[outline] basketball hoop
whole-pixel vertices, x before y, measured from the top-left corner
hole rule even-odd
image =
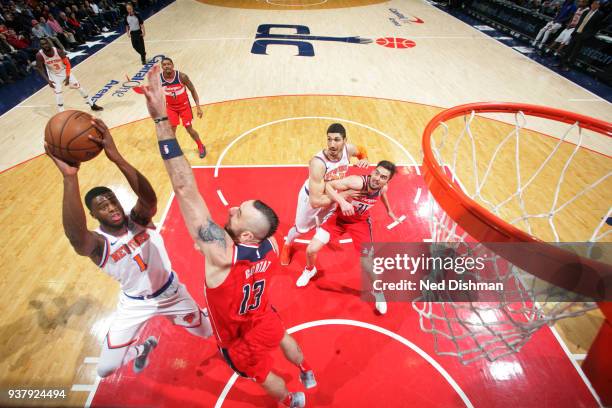
[[[592,259],[592,250],[599,243],[612,241],[612,229],[605,223],[611,217],[612,159],[608,156],[590,153],[606,164],[595,167],[585,182],[577,188],[573,185],[585,178],[573,162],[577,155],[586,154],[585,138],[599,138],[606,147],[612,135],[612,123],[557,109],[516,103],[475,103],[458,106],[441,112],[428,123],[423,134],[423,172],[430,192],[429,207],[432,242],[453,246],[469,243],[496,252],[491,260],[497,281],[515,280],[520,283],[521,301],[479,302],[459,302],[442,298],[438,294],[426,293],[412,305],[419,314],[421,329],[434,335],[437,354],[457,356],[464,364],[483,358],[491,361],[519,351],[537,330],[560,319],[579,315],[598,306],[584,298],[611,299],[609,280],[612,275],[610,260]],[[587,202],[589,221],[580,235],[566,225],[574,214],[569,210],[582,201]],[[583,253],[575,253],[545,242],[566,242],[569,229],[570,241],[591,243]],[[524,252],[506,251],[503,245],[492,246],[487,243],[526,243]],[[574,294],[572,301],[556,302],[552,288]],[[524,159],[522,155],[532,153],[532,144],[541,141],[546,148],[539,148],[539,157]],[[608,333],[611,316],[609,304],[600,303]],[[612,336],[597,342],[612,344]],[[549,138],[545,134],[556,134],[556,139]],[[501,194],[499,185],[507,187]],[[588,359],[600,359],[589,354]]]

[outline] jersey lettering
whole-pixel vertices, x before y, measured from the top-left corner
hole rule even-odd
[[[260,280],[255,282],[252,286],[253,289],[251,291],[251,285],[247,284],[243,286],[243,297],[240,308],[239,313],[241,315],[243,315],[250,311],[253,311],[259,308],[261,302],[261,298],[264,292],[265,288],[265,280]],[[251,295],[250,297],[252,291],[254,294],[254,302],[250,305],[248,305]]]

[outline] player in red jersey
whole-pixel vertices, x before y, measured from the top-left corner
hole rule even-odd
[[[396,166],[388,161],[380,161],[369,176],[358,176],[354,175],[326,183],[325,192],[331,199],[340,205],[335,212],[321,227],[323,233],[312,239],[309,247],[313,249],[307,253],[307,263],[304,271],[296,283],[298,287],[306,286],[310,280],[317,272],[315,265],[317,253],[331,240],[337,240],[347,232],[351,238],[355,249],[361,253],[362,243],[373,242],[372,227],[369,211],[380,198],[383,203],[388,214],[394,221],[399,222],[392,210],[387,195],[388,186],[387,184],[396,172]],[[373,292],[376,302],[376,308],[381,314],[385,314],[388,308],[382,292]],[[368,271],[372,280],[377,279],[373,273],[371,266],[371,256],[361,256],[362,267]],[[360,194],[351,195],[348,201],[340,192],[351,190]]]
[[[162,69],[161,80],[166,98],[167,114],[174,133],[181,120],[186,130],[197,145],[200,159],[206,157],[206,148],[202,143],[198,133],[192,126],[193,115],[188,95],[186,91],[190,91],[195,103],[198,118],[202,118],[203,114],[202,110],[199,105],[199,97],[195,88],[189,78],[185,73],[175,70],[172,59],[165,57],[161,60]]]
[[[198,189],[191,167],[182,152],[166,116],[165,100],[157,65],[148,75],[149,85],[143,87],[148,109],[155,123],[159,147],[186,225],[198,249],[205,257],[205,290],[210,318],[220,351],[232,369],[238,374],[255,380],[270,394],[288,407],[305,407],[305,397],[303,392],[288,392],[283,379],[271,371],[272,359],[270,353],[280,346],[286,358],[300,369],[300,379],[307,389],[316,385],[313,372],[308,366],[296,341],[285,331],[280,318],[269,303],[270,282],[278,265],[278,247],[272,236],[278,227],[278,218],[272,209],[259,200],[248,200],[229,210],[229,218],[224,229],[213,221],[209,210]]]

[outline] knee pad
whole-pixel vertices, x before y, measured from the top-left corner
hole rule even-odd
[[[315,231],[314,238],[315,238],[324,244],[328,243],[330,239],[330,233],[325,230],[321,228],[317,228],[316,233]]]

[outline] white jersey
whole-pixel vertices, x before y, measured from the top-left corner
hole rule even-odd
[[[172,272],[171,263],[166,251],[162,236],[153,228],[141,226],[128,217],[128,230],[126,234],[118,237],[108,234],[99,229],[95,231],[105,238],[105,244],[101,262],[98,266],[121,284],[122,291],[129,296],[145,296],[153,294],[167,283]]]
[[[324,182],[341,179],[345,177],[348,171],[350,163],[349,158],[348,151],[345,143],[343,149],[341,158],[337,161],[332,161],[328,159],[323,150],[317,153],[313,158],[321,160],[324,164],[326,169],[324,177]],[[303,188],[308,194],[309,179],[306,179]]]
[[[49,77],[56,76],[66,76],[66,67],[56,48],[52,47],[53,55],[50,57],[46,55],[42,49],[38,53],[43,57],[45,66]]]

